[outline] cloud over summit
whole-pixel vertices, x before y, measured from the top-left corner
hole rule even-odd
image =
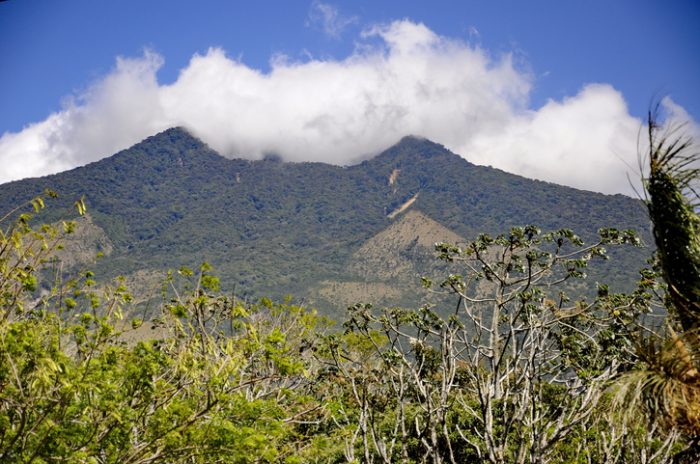
[[[440,36],[421,24],[405,20],[366,29],[357,40],[355,52],[343,59],[295,61],[277,57],[266,74],[227,56],[224,50],[213,48],[203,55],[195,55],[173,84],[161,85],[155,76],[164,59],[148,50],[141,58],[119,58],[114,70],[83,93],[68,100],[61,111],[16,133],[4,133],[0,139],[0,182],[57,172],[103,158],[167,127],[182,125],[226,157],[260,158],[271,151],[290,161],[319,161],[347,165],[376,153],[409,134],[430,138],[476,163],[487,164],[527,176],[605,192],[631,192],[625,175],[636,163],[637,133],[641,122],[629,115],[623,96],[607,84],[592,84],[563,101],[551,101],[538,110],[527,107],[533,76],[517,68],[509,55],[495,58],[484,50],[464,42]]]

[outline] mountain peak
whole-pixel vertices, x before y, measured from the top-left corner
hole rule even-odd
[[[412,135],[406,135],[398,143],[393,146],[396,148],[411,149],[415,149],[419,150],[421,155],[428,157],[434,156],[436,154],[443,154],[450,151],[446,147],[438,143],[432,141],[424,137]]]
[[[120,152],[113,156],[96,162],[102,164],[145,163],[150,166],[155,166],[159,164],[164,167],[171,165],[180,167],[197,165],[203,162],[211,161],[224,158],[182,127],[173,127],[149,137],[127,149]]]
[[[209,148],[206,144],[198,138],[194,136],[186,129],[180,126],[176,126],[165,130],[149,137],[128,149],[129,150],[137,148],[147,148],[154,145],[162,146],[164,144],[168,145],[175,144],[182,149],[196,149]]]
[[[398,164],[408,163],[436,158],[458,157],[442,145],[431,141],[423,137],[410,135],[404,137],[394,145],[385,150],[373,159],[382,162],[389,161]]]

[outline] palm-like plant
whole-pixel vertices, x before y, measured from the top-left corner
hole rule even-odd
[[[659,337],[647,337],[639,341],[637,353],[641,362],[640,369],[627,373],[620,383],[620,392],[626,403],[642,403],[650,418],[662,424],[667,430],[679,433],[687,440],[687,448],[675,456],[674,463],[700,462],[700,216],[698,212],[698,193],[695,185],[700,179],[700,171],[697,167],[700,160],[700,154],[693,150],[692,139],[682,133],[683,126],[665,127],[658,125],[654,112],[650,112],[648,120],[648,153],[644,163],[648,163],[648,175],[645,180],[645,200],[652,223],[656,247],[656,265],[665,284],[665,304],[669,314],[666,333]]]
[[[698,196],[696,185],[700,179],[700,171],[697,167],[700,154],[693,150],[692,139],[679,133],[682,127],[678,127],[664,130],[656,124],[654,115],[650,111],[648,122],[648,135],[649,151],[648,155],[649,173],[645,186],[647,194],[646,201],[650,217],[654,227],[654,236],[657,248],[658,263],[668,289],[668,298],[667,305],[677,319],[684,332],[694,331],[700,324],[700,217],[697,212]]]

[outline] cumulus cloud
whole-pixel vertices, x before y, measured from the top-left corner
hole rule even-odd
[[[0,182],[55,173],[101,159],[129,146],[158,131],[168,127],[170,123],[160,103],[160,89],[156,79],[156,71],[163,64],[160,56],[147,51],[142,58],[132,59],[118,58],[114,71],[79,96],[67,99],[62,110],[49,116],[46,120],[28,126],[18,133],[5,133],[0,139]]]
[[[135,59],[118,59],[116,69],[84,93],[68,101],[61,111],[17,133],[5,133],[0,139],[0,182],[61,171],[107,156],[165,128],[182,125],[225,156],[256,159],[273,152],[290,161],[321,161],[344,165],[372,156],[409,133],[439,142],[473,162],[490,165],[526,176],[604,192],[632,192],[625,174],[637,168],[637,134],[642,122],[629,115],[623,96],[608,84],[590,84],[574,96],[532,110],[528,102],[533,76],[516,68],[509,55],[494,57],[479,47],[438,35],[423,25],[404,20],[364,30],[354,53],[344,59],[296,61],[274,59],[271,70],[264,73],[227,56],[223,49],[213,48],[203,55],[195,55],[172,85],[160,85],[155,75],[163,59],[150,51]],[[668,100],[665,105],[674,105],[674,114],[682,115],[682,108]]]
[[[698,144],[700,140],[700,125],[688,114],[686,110],[669,97],[664,97],[656,108],[652,108],[651,115],[657,127],[657,131],[654,135],[657,142],[664,140],[668,142],[682,141],[690,144],[684,151],[685,156],[691,155],[686,161],[683,168],[700,171],[700,164]],[[640,153],[640,170],[646,174],[648,170],[648,157],[649,151],[648,134],[645,127],[644,137],[640,137],[638,152]],[[700,199],[700,179],[693,179],[688,187],[686,194]]]
[[[479,133],[460,148],[477,164],[491,164],[529,177],[555,181],[566,185],[609,192],[630,192],[630,185],[626,178],[628,172],[633,183],[639,179],[635,158],[640,121],[629,115],[623,96],[610,86],[603,84],[590,84],[583,89],[575,96],[559,101],[550,101],[537,111],[527,111],[514,115],[507,124],[492,131]]]
[[[681,130],[695,141],[700,141],[700,126],[687,112],[683,107],[678,104],[670,97],[664,97],[660,103],[660,107],[661,117],[668,130]]]

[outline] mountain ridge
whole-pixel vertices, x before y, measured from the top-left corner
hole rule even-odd
[[[45,217],[50,220],[66,214],[72,202],[84,195],[94,224],[105,232],[113,248],[111,256],[96,263],[96,271],[105,278],[147,270],[156,274],[161,270],[210,261],[219,272],[226,287],[250,298],[266,295],[280,297],[289,292],[305,299],[315,294],[319,305],[332,306],[334,302],[318,297],[322,281],[357,281],[357,275],[351,275],[356,251],[408,212],[416,211],[460,237],[473,237],[482,232],[493,233],[506,232],[510,226],[533,223],[545,229],[570,227],[590,239],[599,227],[614,226],[648,231],[648,221],[641,202],[619,195],[612,196],[579,190],[524,178],[491,168],[474,165],[435,142],[409,136],[373,158],[345,168],[323,163],[290,163],[269,159],[255,161],[224,158],[184,129],[172,127],[112,156],[63,173],[0,185],[0,209],[7,211],[49,188],[62,194],[58,206]],[[376,285],[407,287],[408,283],[389,280]],[[640,252],[624,259],[643,263]],[[391,215],[407,204],[407,211]],[[421,256],[420,265],[426,264],[425,256]]]

